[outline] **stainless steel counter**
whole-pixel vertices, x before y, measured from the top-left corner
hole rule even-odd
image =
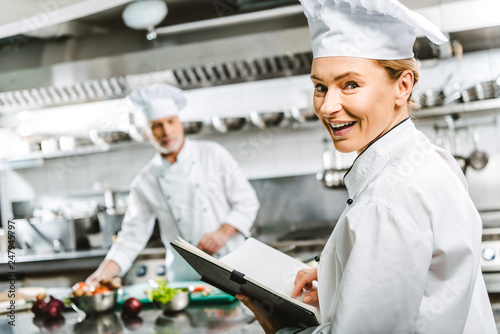
[[[16,313],[15,326],[8,325],[9,320],[4,314],[0,319],[0,333],[5,334],[66,333],[92,334],[145,333],[170,334],[182,334],[227,333],[236,334],[240,333],[251,334],[264,332],[256,321],[247,323],[253,319],[249,311],[237,301],[228,305],[188,307],[185,311],[172,314],[164,314],[160,311],[153,309],[146,309],[141,312],[138,318],[131,320],[122,319],[119,312],[110,312],[88,317],[71,310],[64,313],[64,321],[57,322],[41,322],[38,318],[34,318],[32,313],[27,311]]]

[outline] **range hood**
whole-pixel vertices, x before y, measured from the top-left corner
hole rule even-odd
[[[309,72],[312,57],[307,24],[298,4],[256,12],[162,28],[158,28],[159,39],[164,38],[166,42],[156,47],[152,44],[138,51],[117,54],[74,61],[61,62],[53,65],[0,72],[0,113],[5,113],[62,105],[121,98],[130,90],[146,84],[160,81],[176,85],[184,89],[192,89],[305,74]],[[462,42],[465,52],[480,49],[500,47],[500,38],[491,38],[500,35],[500,3],[496,0],[467,0],[463,1],[445,1],[441,4],[415,9],[434,22],[453,39],[458,38]],[[425,39],[418,39],[416,45],[416,54],[421,59],[438,56]],[[68,40],[72,48],[78,50],[78,40]]]

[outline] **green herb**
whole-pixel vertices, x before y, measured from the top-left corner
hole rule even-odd
[[[162,278],[158,278],[156,281],[158,285],[158,287],[148,292],[148,297],[151,301],[155,301],[164,304],[168,303],[171,300],[180,292],[183,290],[179,289],[176,289],[168,287],[168,281],[163,280]]]

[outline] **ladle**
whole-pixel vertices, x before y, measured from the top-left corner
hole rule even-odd
[[[470,155],[468,160],[471,167],[477,170],[482,170],[487,164],[489,160],[489,157],[487,153],[479,149],[479,135],[477,131],[473,130],[471,133],[473,141],[473,151]]]

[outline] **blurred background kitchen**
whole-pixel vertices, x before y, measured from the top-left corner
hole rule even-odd
[[[129,0],[102,1],[74,0],[10,1],[0,15],[0,218],[4,230],[9,220],[16,219],[18,286],[70,286],[91,274],[103,259],[120,227],[131,181],[154,154],[154,148],[144,140],[123,97],[133,89],[156,82],[167,82],[186,90],[190,103],[181,116],[188,137],[213,140],[225,146],[238,161],[257,192],[261,205],[253,235],[293,255],[305,257],[320,252],[345,205],[347,194],[341,178],[356,156],[336,152],[312,109],[312,85],[308,77],[312,56],[307,23],[296,0],[167,0],[168,12],[166,16],[153,7],[143,12]],[[496,0],[401,0],[405,5],[425,15],[449,35],[451,42],[439,48],[422,39],[416,40],[415,53],[421,62],[422,78],[414,94],[416,125],[438,145],[452,151],[468,179],[470,194],[482,216],[484,225],[482,269],[493,300],[500,287],[500,126],[500,3]],[[163,247],[157,230],[124,280],[127,284],[165,275]],[[0,273],[7,272],[6,237],[0,231],[1,244]],[[8,288],[4,277],[0,283],[0,290]]]

